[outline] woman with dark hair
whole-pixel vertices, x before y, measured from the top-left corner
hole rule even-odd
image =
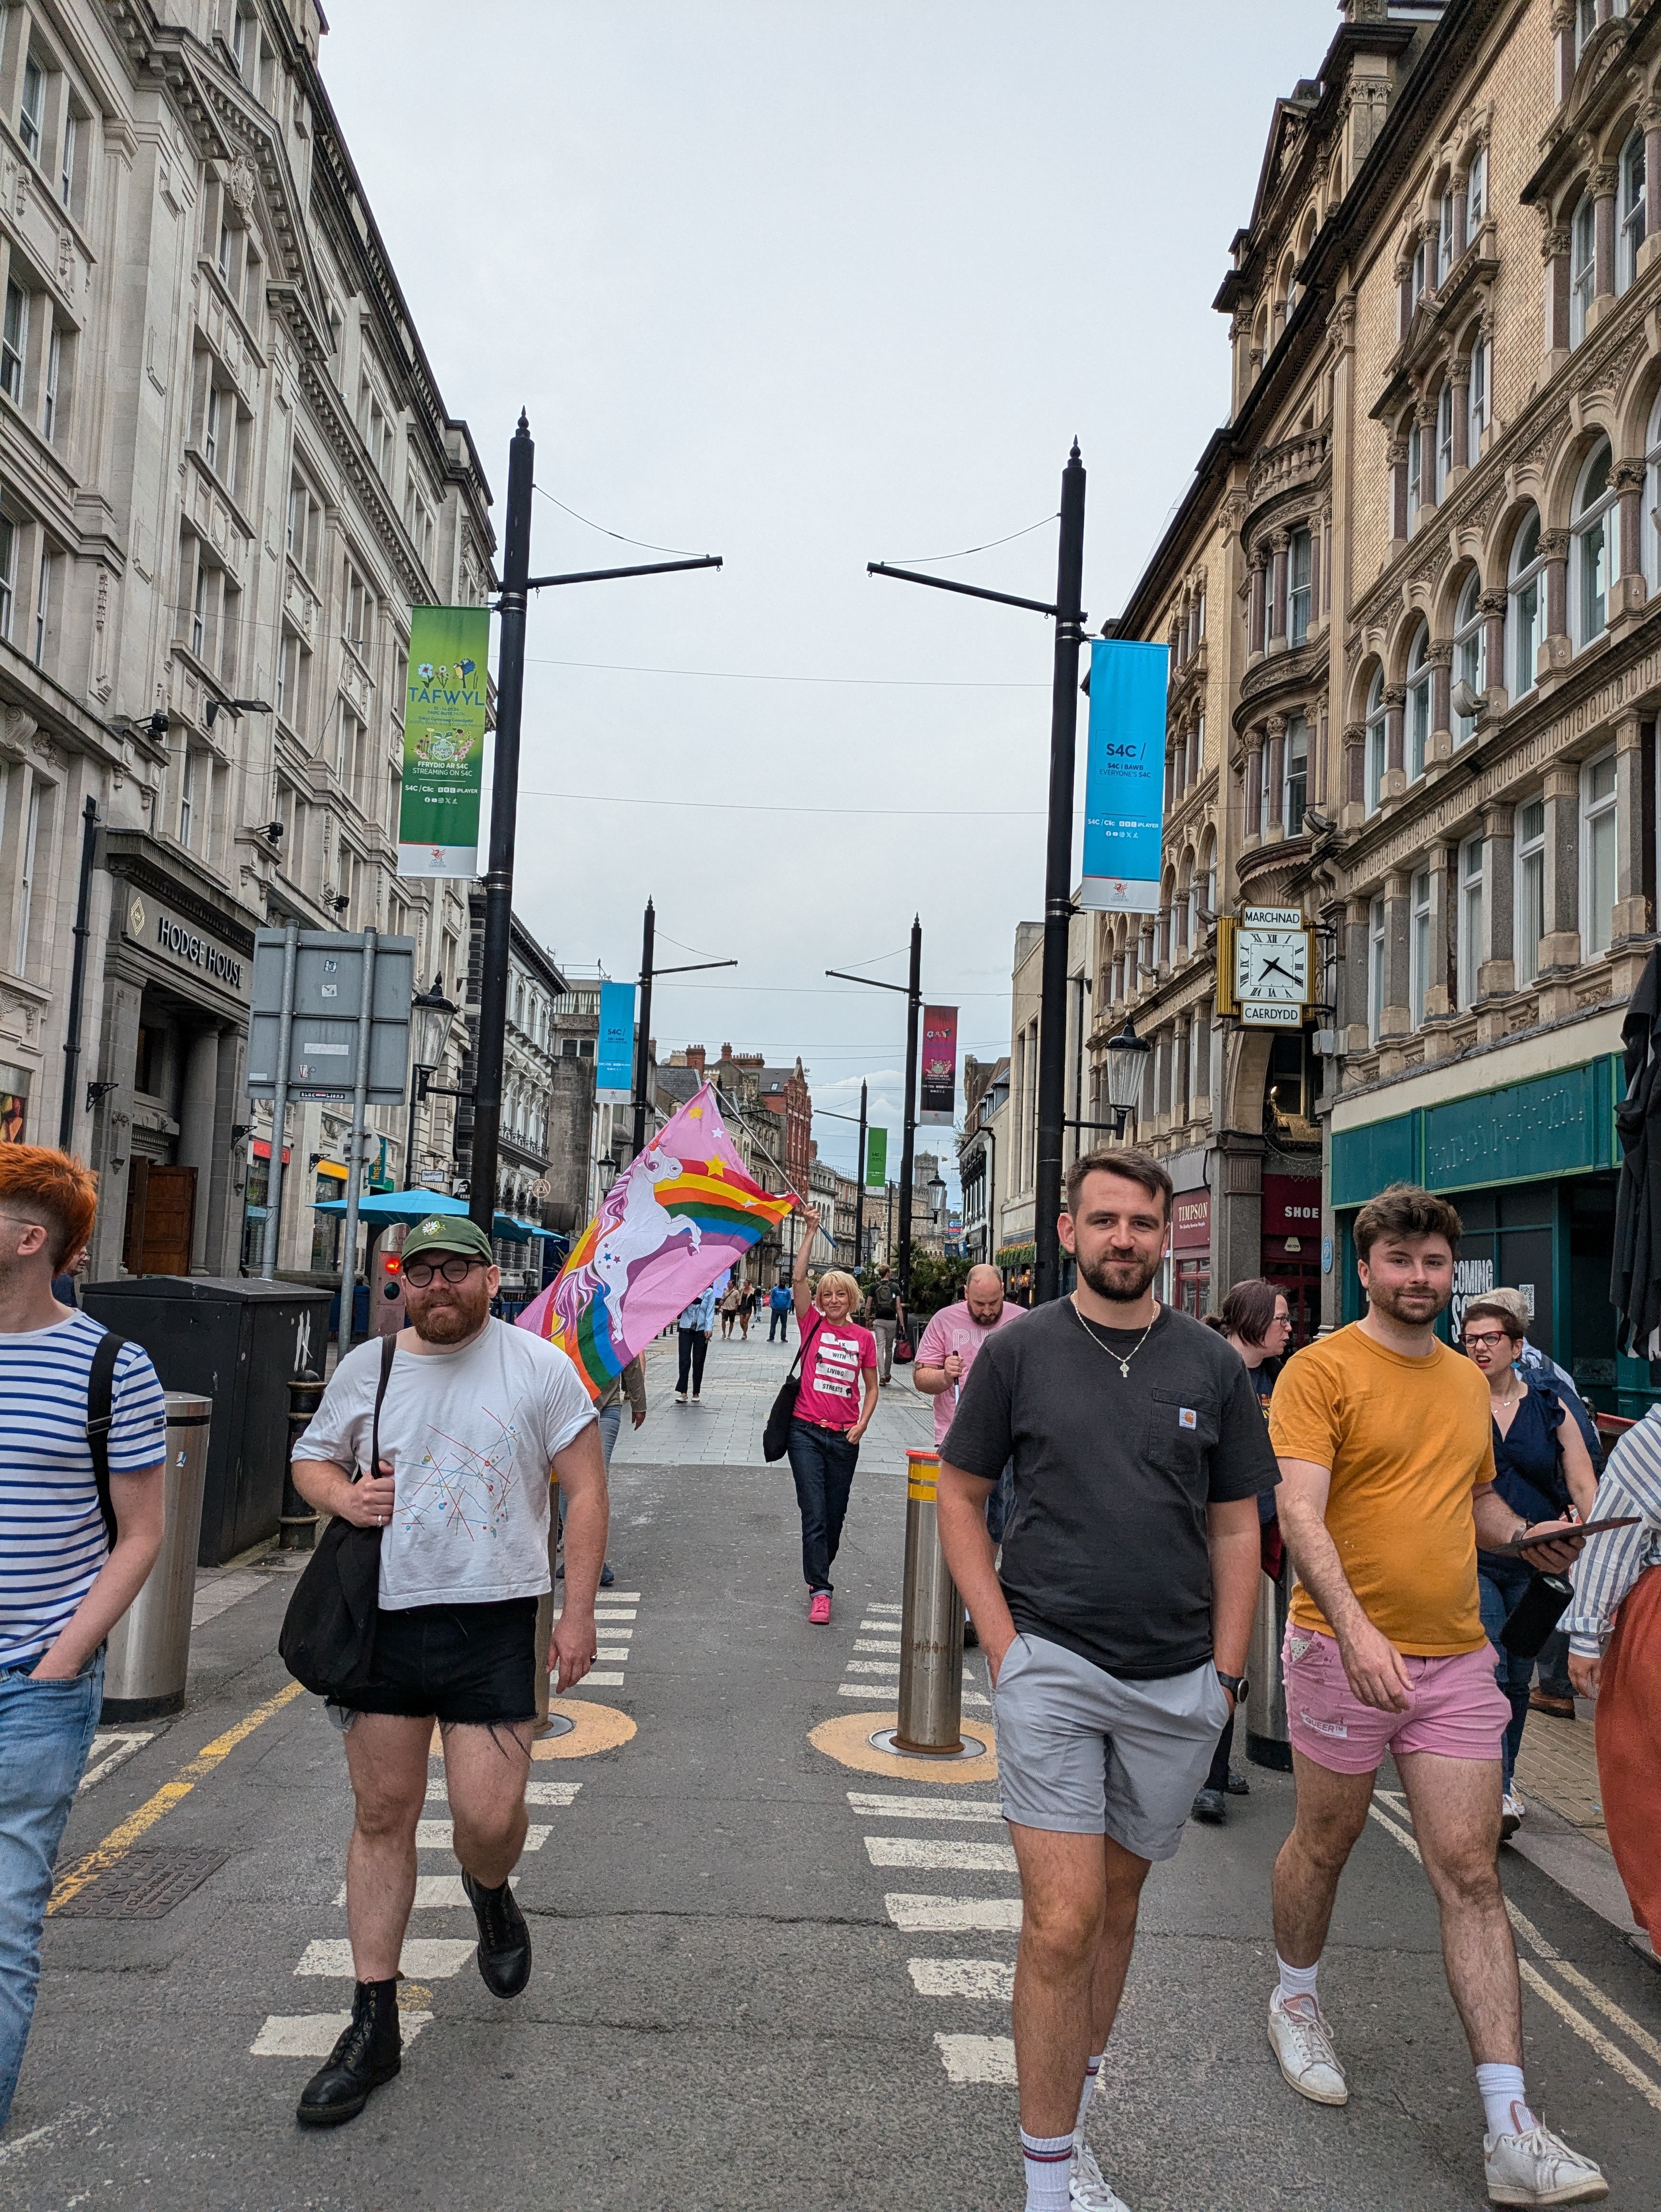
[[[1478,1297],[1465,1304],[1460,1327],[1462,1348],[1487,1378],[1490,1389],[1496,1490],[1506,1503],[1529,1522],[1555,1519],[1572,1508],[1584,1519],[1591,1515],[1597,1483],[1585,1443],[1556,1391],[1537,1369],[1531,1376],[1518,1364],[1524,1340],[1524,1326],[1508,1301]],[[1512,1716],[1502,1743],[1503,1799],[1501,1838],[1507,1840],[1519,1826],[1526,1808],[1514,1787],[1515,1763],[1526,1722],[1535,1661],[1510,1652],[1499,1640],[1507,1617],[1530,1587],[1535,1571],[1522,1559],[1480,1550],[1477,1558],[1482,1622],[1494,1650],[1496,1681],[1511,1703]]]
[[[1226,1294],[1220,1312],[1204,1316],[1205,1325],[1223,1334],[1248,1366],[1266,1423],[1275,1377],[1293,1333],[1287,1295],[1264,1279],[1251,1279],[1234,1285]],[[1247,1796],[1250,1786],[1244,1775],[1230,1767],[1236,1716],[1232,1713],[1220,1735],[1205,1786],[1196,1795],[1191,1817],[1208,1825],[1224,1825],[1227,1818],[1226,1795]],[[1274,1492],[1258,1495],[1259,1519],[1266,1529],[1275,1522]]]

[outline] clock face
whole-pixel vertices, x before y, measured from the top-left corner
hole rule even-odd
[[[1301,1007],[1308,998],[1308,937],[1301,929],[1241,926],[1235,933],[1236,995],[1239,1000]]]

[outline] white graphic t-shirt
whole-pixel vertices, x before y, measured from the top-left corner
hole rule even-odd
[[[550,1590],[551,1462],[597,1414],[568,1355],[527,1331],[493,1318],[480,1335],[459,1351],[396,1352],[380,1416],[380,1445],[396,1480],[396,1504],[380,1547],[380,1604],[390,1611],[434,1604],[485,1603],[543,1594]],[[349,1469],[368,1465],[382,1348],[374,1339],[350,1352],[329,1382],[313,1422],[294,1447],[294,1459],[328,1461]]]

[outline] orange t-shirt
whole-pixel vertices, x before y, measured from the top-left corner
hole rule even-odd
[[[1328,1467],[1332,1478],[1324,1520],[1348,1583],[1370,1621],[1401,1650],[1411,1656],[1445,1656],[1475,1651],[1484,1641],[1479,1605],[1472,1492],[1494,1478],[1488,1383],[1475,1365],[1439,1342],[1427,1358],[1409,1357],[1389,1350],[1353,1323],[1300,1350],[1290,1359],[1276,1386],[1269,1408],[1270,1435],[1277,1455]],[[1290,1612],[1299,1627],[1333,1633],[1308,1590],[1296,1587]]]

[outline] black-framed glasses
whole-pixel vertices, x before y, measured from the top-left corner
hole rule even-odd
[[[451,1285],[459,1285],[473,1267],[485,1264],[477,1257],[456,1255],[435,1263],[418,1259],[406,1264],[403,1271],[404,1279],[413,1287],[426,1288],[438,1275]]]

